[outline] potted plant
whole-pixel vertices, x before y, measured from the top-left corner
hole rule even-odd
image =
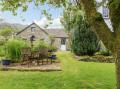
[[[5,41],[4,45],[5,49],[3,50],[5,50],[5,54],[7,54],[7,52],[6,43],[11,35],[15,30],[12,29],[8,27],[5,27],[4,29],[0,31],[0,35],[4,37],[5,38],[4,41]],[[8,59],[9,58],[4,55],[4,57],[1,61],[3,66],[4,65],[10,65],[10,60]]]
[[[6,44],[5,43],[4,48],[5,52],[3,56],[1,61],[2,65],[6,65],[4,66],[10,65],[11,61],[7,55],[8,55],[7,52]]]
[[[11,61],[7,56],[3,58],[2,59],[1,61],[2,65],[7,65],[5,66],[10,65]]]

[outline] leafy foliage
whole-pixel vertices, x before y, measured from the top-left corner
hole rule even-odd
[[[38,40],[34,42],[34,46],[33,50],[37,51],[41,50],[48,49],[48,44],[46,43],[42,40]]]
[[[3,44],[1,47],[0,45],[0,57],[6,56],[5,55],[5,49],[4,51],[5,47]]]
[[[56,52],[57,51],[57,47],[52,45],[47,47],[49,48],[48,49],[53,51]]]
[[[72,35],[71,39],[72,37],[72,42],[71,47],[73,52],[78,55],[92,55],[97,51],[98,47],[98,40],[96,35],[91,29],[91,28],[83,18],[83,17],[79,15],[77,18],[77,20],[75,24],[74,30],[72,31]]]
[[[34,51],[38,51],[46,49],[54,51],[57,51],[57,47],[53,45],[50,45],[46,43],[42,40],[38,40],[34,42],[33,52]]]
[[[77,15],[80,14],[83,16],[84,16],[84,10],[83,12],[82,8],[80,8],[76,7],[76,5],[69,3],[68,4],[64,9],[63,13],[63,17],[61,18],[61,22],[64,26],[65,30],[69,33],[72,29],[76,20]]]
[[[4,39],[0,39],[0,46],[4,45],[5,44],[5,40]]]
[[[108,50],[104,51],[100,51],[99,54],[105,56],[111,56],[113,54]]]
[[[6,44],[7,55],[6,53],[6,55],[12,59],[10,60],[16,60],[20,59],[21,55],[21,48],[26,47],[28,47],[28,45],[24,40],[20,39],[9,39]]]
[[[13,31],[14,33],[14,30],[10,28],[5,28],[1,30],[0,31],[0,35],[6,38],[7,39],[12,33]]]
[[[51,5],[55,7],[62,7],[64,5],[65,7],[65,2],[68,0],[2,0],[0,3],[2,11],[10,11],[14,14],[12,15],[17,15],[17,11],[20,7],[23,12],[27,11],[28,7],[29,9],[29,4],[31,3],[35,5],[37,7],[41,6],[42,4],[42,6],[47,5]],[[45,17],[51,18],[51,15],[47,12],[45,8],[41,8],[42,9],[42,13],[45,15],[47,16]]]

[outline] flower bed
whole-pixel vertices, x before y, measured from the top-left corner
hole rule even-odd
[[[78,59],[77,60],[81,61],[90,62],[97,62],[110,63],[114,63],[115,62],[115,58],[112,56],[104,56],[100,55],[96,55],[94,56],[76,56],[74,57]]]

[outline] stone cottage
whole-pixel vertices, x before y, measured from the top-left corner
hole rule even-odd
[[[40,26],[35,23],[33,23],[31,24],[19,32],[18,31],[17,36],[26,40],[30,41],[30,38],[33,37],[34,37],[35,41],[36,40],[38,39],[43,40],[49,44],[51,43],[51,37],[50,39],[51,36],[53,40],[54,39],[54,41],[52,43],[52,44],[58,48],[60,50],[68,50],[68,42],[69,44],[68,39],[69,38],[67,34],[68,33],[64,33],[66,32],[62,29],[44,29],[40,27]]]

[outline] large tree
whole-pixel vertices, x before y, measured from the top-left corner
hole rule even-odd
[[[3,10],[8,10],[13,12],[14,14],[15,12],[19,7],[23,7],[23,11],[26,11],[28,7],[29,2],[34,2],[36,6],[41,5],[45,3],[46,5],[46,3],[51,4],[54,6],[59,6],[66,7],[66,3],[70,2],[71,1],[71,3],[75,3],[77,7],[79,7],[83,6],[85,11],[85,14],[89,23],[93,28],[94,30],[97,34],[100,39],[101,39],[108,49],[110,49],[116,58],[116,65],[117,81],[117,89],[120,89],[120,0],[110,0],[109,3],[110,15],[110,19],[111,19],[114,31],[115,32],[111,32],[110,30],[104,21],[104,19],[103,19],[101,14],[97,12],[96,7],[95,0],[6,0],[2,0],[0,3],[2,6]]]
[[[119,11],[120,7],[120,0],[110,0],[109,4],[110,14],[110,18],[112,22],[114,32],[111,32],[107,25],[105,23],[103,19],[101,14],[97,12],[96,7],[94,1],[95,0],[81,0],[81,1],[83,4],[87,19],[91,25],[94,29],[95,33],[96,32],[100,39],[101,39],[108,49],[110,49],[116,58],[116,65],[117,81],[117,89],[120,89],[120,9]]]

